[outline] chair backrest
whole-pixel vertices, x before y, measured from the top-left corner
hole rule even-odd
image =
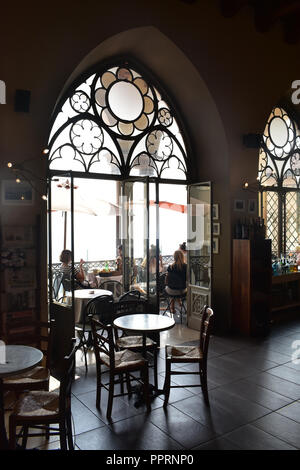
[[[113,335],[113,327],[110,325],[106,325],[92,317],[90,314],[90,321],[92,329],[92,335],[97,367],[101,366],[100,365],[100,353],[104,354],[108,356],[110,361],[110,368],[114,370],[115,364],[115,349]]]
[[[74,337],[71,341],[70,351],[69,355],[64,357],[62,367],[62,374],[60,382],[59,403],[59,412],[64,415],[68,409],[69,410],[71,406],[71,391],[72,383],[74,375],[75,362],[76,344],[76,340]]]
[[[136,290],[132,290],[125,293],[119,297],[119,302],[125,300],[131,300],[140,299],[141,293],[140,291]]]
[[[113,280],[102,280],[100,284],[100,288],[103,289],[108,290],[113,293],[114,297],[119,298],[123,293],[123,286],[121,282]]]
[[[145,299],[141,299],[135,298],[137,299],[132,299],[117,301],[119,302],[115,303],[114,318],[118,317],[118,316],[134,314],[143,313],[147,313],[147,302]]]
[[[167,273],[163,273],[159,275],[158,282],[158,292],[159,294],[163,294],[165,291],[166,283],[166,279]]]
[[[54,300],[58,300],[59,296],[59,292],[61,287],[64,274],[60,272],[61,273],[55,273],[53,277],[52,291],[53,297]]]
[[[36,342],[39,348],[43,353],[43,354],[46,359],[46,367],[50,370],[53,344],[54,330],[55,324],[55,320],[51,319],[50,321],[46,322],[36,322],[36,336],[37,340]]]
[[[71,291],[72,289],[72,283],[70,278],[68,278],[64,273],[62,276],[62,284],[65,291]]]
[[[105,324],[111,323],[113,319],[114,309],[114,303],[113,296],[109,295],[100,295],[90,300],[85,307],[83,314],[83,325],[87,324],[89,321],[89,315],[91,315],[98,318],[98,320]]]
[[[208,350],[209,342],[213,324],[213,318],[214,314],[212,309],[205,305],[202,310],[201,322],[200,329],[200,349],[202,352],[204,361],[208,360],[207,359]]]

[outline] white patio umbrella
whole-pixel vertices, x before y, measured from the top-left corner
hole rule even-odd
[[[74,185],[73,200],[74,212],[89,214],[95,216],[109,216],[113,215],[115,216],[119,215],[119,209],[118,205],[112,203],[98,198],[93,191],[92,197],[88,197],[85,193],[80,190],[79,186]],[[71,212],[71,186],[68,180],[58,183],[51,189],[51,211],[62,211],[64,214],[64,249],[66,249],[67,221],[67,212]]]

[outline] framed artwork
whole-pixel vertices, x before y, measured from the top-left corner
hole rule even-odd
[[[213,220],[218,220],[219,218],[219,204],[213,204],[212,211],[212,216]]]
[[[2,226],[2,235],[3,245],[14,246],[22,246],[22,247],[34,244],[34,233],[33,226],[30,225],[26,226],[8,226],[4,225],[6,226]]]
[[[213,241],[213,254],[219,254],[219,238],[215,238],[214,236]]]
[[[245,211],[245,200],[234,200],[234,211],[243,212]]]
[[[255,214],[257,211],[257,203],[256,199],[249,199],[248,202],[248,212],[252,214]]]
[[[34,199],[34,192],[32,187],[29,182],[25,181],[18,183],[14,180],[2,180],[2,205],[13,205],[24,206],[33,205]]]
[[[216,222],[214,222],[213,225],[213,235],[217,236],[220,235],[220,223]]]

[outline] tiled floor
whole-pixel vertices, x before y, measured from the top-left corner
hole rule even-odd
[[[210,409],[205,406],[200,387],[190,388],[171,389],[169,406],[164,411],[162,397],[155,398],[150,415],[146,415],[144,408],[136,408],[134,404],[135,398],[115,398],[111,424],[106,419],[107,392],[103,391],[101,411],[96,410],[95,403],[96,378],[92,355],[87,376],[83,366],[77,366],[77,379],[73,385],[73,395],[72,408],[74,423],[76,449],[84,450],[95,449],[116,450],[131,449],[163,450],[196,449],[202,450],[233,449],[300,449],[300,364],[292,363],[293,341],[300,340],[300,321],[294,321],[274,327],[267,338],[213,337],[210,344],[208,367],[208,375],[210,399]],[[197,332],[178,326],[162,335],[162,346],[167,342],[177,344],[195,340],[198,336]],[[164,347],[159,352],[159,380],[162,387],[164,379]],[[51,441],[47,448],[59,448],[59,442]],[[174,383],[183,384],[187,383],[182,377],[174,378]],[[190,376],[191,380],[197,380],[197,376]],[[183,366],[186,370],[194,366]]]

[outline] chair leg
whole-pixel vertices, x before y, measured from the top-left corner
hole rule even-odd
[[[124,394],[124,387],[123,378],[123,374],[121,374],[119,375],[120,387],[120,393],[123,394]]]
[[[168,404],[170,392],[170,386],[171,368],[171,361],[167,359],[166,360],[166,372],[164,386],[164,396],[165,394],[164,405],[162,406],[166,407]]]
[[[126,376],[126,381],[128,394],[129,398],[132,396],[132,391],[130,377],[129,373],[127,371]]]
[[[96,408],[99,409],[100,409],[101,393],[101,366],[99,367],[97,367],[97,381],[96,398]]]
[[[71,413],[70,411],[67,415],[66,419],[67,431],[68,446],[69,450],[74,450],[73,436],[72,433],[72,424]]]
[[[200,378],[202,391],[204,398],[204,400],[207,406],[210,406],[209,401],[208,391],[207,380],[207,372],[206,368],[202,368],[201,363],[199,365]]]
[[[143,393],[147,408],[147,412],[150,412],[151,410],[151,405],[149,393],[149,380],[148,363],[146,366],[141,369],[141,377],[143,384]]]
[[[109,420],[111,419],[111,415],[113,402],[114,392],[114,376],[110,371],[109,393],[107,409],[107,413],[106,415]]]
[[[157,360],[158,352],[157,347],[156,345],[153,351],[154,367],[154,383],[155,389],[157,392],[158,388],[158,377],[157,364]]]
[[[66,424],[65,420],[64,420],[59,423],[60,442],[61,451],[62,450],[67,450],[67,437],[66,428]]]
[[[28,425],[24,425],[23,428],[22,446],[22,449],[26,449],[28,437],[28,432],[29,428]]]
[[[12,450],[16,448],[16,424],[14,418],[13,420],[13,416],[10,416],[9,421],[9,448]]]

